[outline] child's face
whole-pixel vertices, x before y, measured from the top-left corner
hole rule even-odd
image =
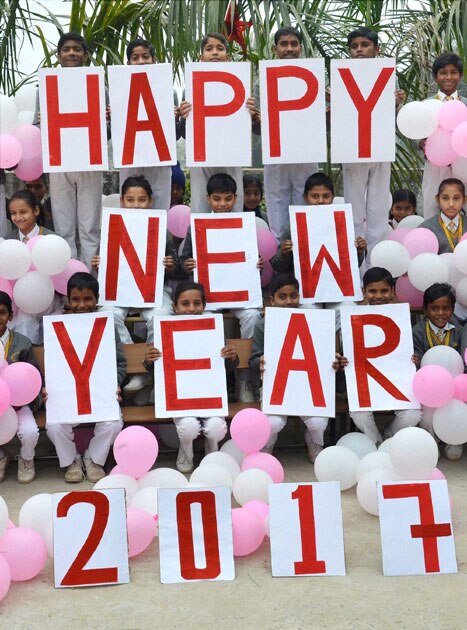
[[[392,205],[391,212],[392,217],[399,223],[403,219],[408,216],[416,214],[416,210],[412,204],[408,201],[398,201]]]
[[[271,303],[273,307],[296,308],[299,306],[299,292],[295,286],[291,285],[285,285],[279,288],[271,297]]]
[[[177,315],[199,315],[203,313],[205,308],[200,291],[193,289],[182,292],[179,296],[176,303],[174,305],[174,310]]]
[[[29,234],[36,224],[37,217],[39,214],[39,207],[32,208],[26,201],[19,199],[13,199],[9,205],[11,219],[15,226],[25,235]]]
[[[39,179],[29,182],[25,182],[25,188],[29,190],[34,194],[38,201],[41,201],[44,197],[47,191],[47,188],[43,181]]]
[[[244,206],[249,210],[255,210],[259,205],[261,201],[261,191],[259,187],[255,184],[250,184],[244,188]]]
[[[446,295],[435,300],[428,304],[425,310],[426,315],[430,322],[439,328],[444,328],[451,318],[453,314],[453,308],[451,302]]]
[[[458,69],[452,64],[448,64],[439,70],[434,78],[439,88],[444,94],[449,96],[456,91],[461,80],[461,75]]]
[[[6,305],[0,304],[0,338],[5,333],[7,326],[8,322],[12,320],[12,315],[9,311]]]
[[[304,200],[306,205],[327,205],[332,203],[334,198],[333,194],[331,190],[325,186],[321,185],[317,186],[314,186],[310,189],[304,195]]]
[[[121,198],[121,208],[138,209],[149,209],[151,204],[151,197],[147,193],[144,188],[137,186],[129,187],[126,192]]]
[[[142,65],[153,64],[157,63],[156,59],[154,58],[146,47],[142,46],[136,46],[133,50],[128,60],[128,65]]]
[[[58,53],[58,59],[62,67],[80,67],[84,65],[87,55],[81,43],[75,40],[67,40]]]
[[[201,55],[200,61],[209,62],[215,62],[228,61],[229,59],[227,50],[224,44],[219,40],[213,37],[209,37]]]
[[[451,184],[444,187],[441,192],[436,198],[441,211],[451,220],[457,216],[463,208],[466,201],[466,197],[463,194],[461,189],[456,184]]]
[[[372,58],[376,57],[379,53],[379,47],[374,44],[371,40],[365,37],[355,37],[350,44],[349,49],[351,59],[352,58]]]
[[[370,282],[363,290],[364,302],[370,305],[385,305],[391,303],[394,298],[394,289],[391,285],[384,281]]]
[[[289,34],[281,36],[277,44],[272,47],[272,49],[276,56],[280,59],[295,59],[299,58],[301,53],[302,47],[300,42],[297,36],[293,34]]]
[[[71,313],[92,313],[96,311],[98,298],[90,288],[82,289],[73,288],[70,293],[68,303],[69,301],[69,309]]]
[[[236,201],[238,195],[228,192],[223,193],[221,192],[213,192],[212,194],[207,196],[208,203],[214,213],[224,213],[231,212]]]
[[[172,185],[171,183],[171,206],[181,204],[183,201],[184,191],[183,187],[179,184],[177,184],[173,183]]]

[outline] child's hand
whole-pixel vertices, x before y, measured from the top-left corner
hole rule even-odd
[[[290,240],[285,240],[281,242],[280,251],[283,256],[287,256],[291,254],[292,252],[292,241]]]
[[[246,107],[247,107],[254,123],[261,123],[261,116],[260,111],[256,108],[255,104],[255,100],[253,97],[249,97],[246,102]]]
[[[411,360],[414,365],[418,368],[420,364],[420,358],[415,354],[414,353],[411,357]]]
[[[173,256],[169,255],[170,256],[165,256],[163,259],[163,265],[166,271],[173,271],[175,267],[175,262]]]
[[[186,101],[182,101],[180,104],[179,111],[180,116],[186,119],[190,113],[192,108],[192,104]]]
[[[118,387],[116,393],[116,398],[119,403],[123,402],[122,401],[121,389],[122,388]]]
[[[337,352],[335,356],[335,360],[332,364],[332,368],[337,372],[342,370],[349,365],[349,360],[345,357],[338,353]]]
[[[161,351],[154,347],[154,346],[149,345],[146,349],[145,358],[145,362],[149,364],[151,364],[162,357]]]
[[[111,107],[112,106],[108,105],[106,107],[106,121],[109,122],[110,122],[111,118]]]
[[[395,99],[396,107],[400,107],[405,100],[406,98],[406,94],[404,90],[400,89],[399,89],[395,91]]]
[[[196,260],[192,258],[190,258],[186,260],[185,261],[183,265],[183,266],[186,272],[191,273],[196,267]]]
[[[91,263],[92,269],[96,270],[97,272],[100,264],[100,256],[98,255],[96,255],[92,257]]]
[[[418,146],[419,150],[423,151],[425,150],[426,140],[427,139],[422,139],[418,142]]]
[[[355,240],[355,245],[357,249],[358,253],[363,253],[365,252],[367,248],[367,244],[366,240],[362,237],[357,237]]]
[[[48,394],[45,387],[43,387],[41,391],[41,403],[44,404],[47,402],[48,398]]]
[[[263,379],[263,375],[265,370],[265,361],[264,356],[263,354],[260,358],[259,363],[259,367],[261,380]]]
[[[180,113],[180,107],[178,106],[174,106],[174,114],[176,119],[179,119],[181,114]]]
[[[235,347],[232,345],[227,345],[221,349],[221,357],[226,360],[228,360],[235,361],[238,357],[237,351]]]
[[[259,269],[261,273],[262,272],[264,268],[264,261],[262,257],[259,257],[258,260],[257,265],[257,269]]]

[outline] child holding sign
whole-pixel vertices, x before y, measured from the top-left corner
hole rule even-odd
[[[224,418],[218,417],[204,418],[186,417],[184,418],[174,418],[174,422],[180,442],[176,465],[178,470],[183,473],[190,473],[193,469],[193,442],[202,430],[205,437],[205,448],[206,454],[218,450],[218,443],[226,436],[227,426]],[[206,304],[205,290],[201,284],[190,281],[184,281],[177,286],[174,295],[174,311],[176,315],[199,315],[203,314]],[[221,355],[225,360],[226,371],[231,371],[237,366],[239,361],[236,349],[231,345],[227,345],[221,349]],[[144,365],[148,371],[154,371],[154,362],[162,356],[161,351],[150,345],[147,350]]]

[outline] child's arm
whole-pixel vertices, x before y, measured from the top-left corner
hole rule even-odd
[[[363,264],[365,257],[367,248],[367,244],[366,240],[362,237],[361,236],[356,238],[355,243],[357,250],[358,263],[359,267]]]
[[[237,367],[239,363],[239,359],[238,354],[236,348],[232,345],[225,345],[221,350],[221,356],[225,361],[225,366],[227,371],[231,371]]]
[[[92,257],[91,264],[92,269],[94,269],[97,273],[100,263],[100,256],[98,255],[96,255]]]
[[[159,359],[162,355],[160,350],[149,344],[146,349],[145,356],[143,363],[143,365],[147,371],[153,371],[154,367],[154,362]]]
[[[260,110],[256,108],[255,98],[252,96],[247,99],[246,104],[252,119],[252,132],[257,135],[259,135],[261,130],[261,115]]]
[[[335,356],[335,360],[332,364],[332,368],[337,372],[342,370],[349,365],[349,360],[344,356],[337,352]]]
[[[165,278],[170,278],[177,275],[180,270],[180,262],[175,248],[173,244],[172,240],[168,235],[166,244],[165,255],[163,259],[163,263],[165,271]]]
[[[250,369],[258,373],[262,373],[262,369],[261,362],[263,358],[264,352],[264,319],[261,319],[256,325],[253,334],[253,339],[252,350],[251,355],[249,359],[249,365]]]
[[[259,269],[261,273],[262,272],[264,268],[264,261],[262,257],[260,256],[258,259],[257,265],[257,269]]]

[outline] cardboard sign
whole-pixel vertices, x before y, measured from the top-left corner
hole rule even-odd
[[[259,62],[262,139],[262,158],[264,164],[314,163],[327,161],[326,138],[324,58],[314,59],[267,60]]]
[[[198,581],[210,581],[233,580],[235,576],[233,554],[231,507],[231,497],[229,487],[185,490],[181,489],[158,489],[158,498],[160,570],[162,583],[174,583]]]
[[[349,407],[350,411],[376,410],[420,409],[420,404],[413,395],[412,382],[416,369],[412,361],[413,345],[409,305],[404,303],[381,306],[347,306],[341,309],[341,325],[344,356],[348,357],[349,363],[345,370]]]
[[[185,64],[185,99],[192,104],[192,109],[186,121],[186,166],[251,166],[251,117],[245,104],[251,93],[251,68],[249,62],[220,62],[216,63],[200,62]]]
[[[371,162],[395,161],[395,60],[387,58],[331,60],[331,86],[332,91],[331,112],[331,161],[336,163]]]
[[[117,385],[116,347],[113,312],[102,312],[47,316],[43,318],[45,378],[48,397],[46,405],[48,425],[65,423],[72,424],[116,420],[120,419],[120,410],[117,398]]]
[[[272,573],[273,577],[292,576],[322,576],[339,575],[346,575],[345,564],[340,486],[338,482],[322,482],[320,483],[282,483],[269,486],[270,536]]]
[[[125,493],[123,489],[108,489],[97,491],[78,491],[52,494],[53,512],[54,573],[56,588],[129,583],[129,575]]]
[[[38,73],[41,122],[43,172],[98,171],[108,170],[106,116],[104,79],[105,75],[104,67],[88,67],[39,69]]]
[[[134,66],[108,66],[113,156],[114,167],[153,166],[176,164],[176,140],[174,116],[172,65],[169,63]]]
[[[457,573],[457,565],[451,517],[450,502],[446,480],[436,480],[434,481],[424,481],[378,482],[378,500],[382,547],[384,575],[423,575],[445,573]]]
[[[257,265],[259,256],[257,242],[255,217],[253,213],[228,213],[195,214],[191,216],[191,230],[193,250],[193,258],[197,261],[193,277],[205,287],[207,307],[210,311],[221,308],[250,308],[263,306],[260,275]]]
[[[295,274],[300,283],[303,303],[357,301],[362,299],[358,261],[351,204],[334,204],[323,206],[290,206],[289,210]]]
[[[167,212],[163,210],[103,208],[100,253],[100,260],[98,276],[101,290],[100,303],[126,307],[161,307],[163,300],[164,271],[163,260],[165,256],[167,221]]]
[[[225,365],[220,353],[225,344],[222,315],[203,315],[199,316],[177,316],[154,318],[154,345],[161,351],[162,357],[154,363],[155,393],[155,417],[184,417],[191,416],[202,417],[225,416],[228,412]]]
[[[335,312],[331,309],[326,310],[320,309],[265,308],[265,317],[264,356],[266,368],[263,377],[263,399],[262,408],[265,413],[306,416],[335,417],[335,373],[331,365],[335,359],[335,346],[332,341],[335,337]]]

